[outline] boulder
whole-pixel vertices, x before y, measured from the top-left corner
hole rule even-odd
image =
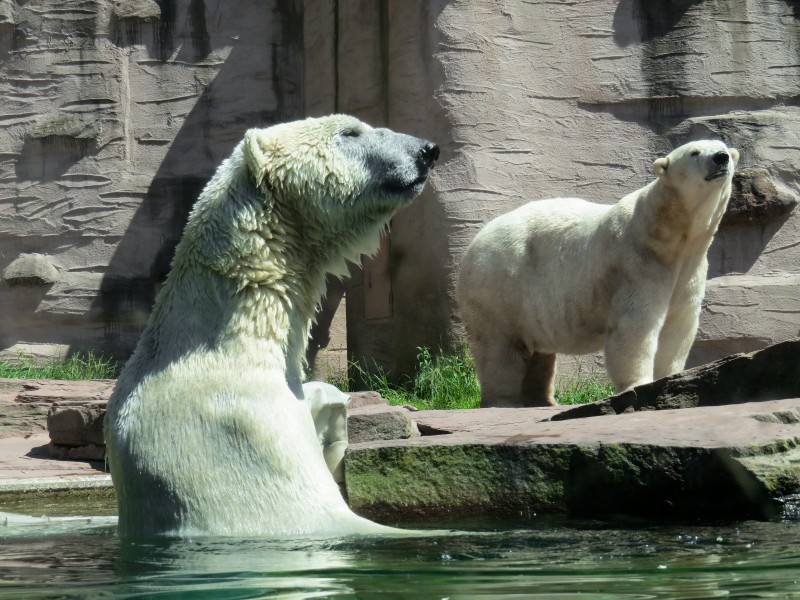
[[[761,225],[784,218],[790,214],[797,204],[797,199],[787,193],[781,192],[777,189],[766,169],[754,168],[746,168],[737,171],[734,175],[730,200],[722,221],[722,225],[739,224],[756,224]]]
[[[552,416],[553,421],[638,411],[728,405],[737,403],[800,397],[800,340],[792,340],[773,345],[761,350],[749,353],[737,354],[658,380],[604,400],[568,409]]]
[[[42,254],[22,254],[5,268],[3,272],[3,279],[10,285],[33,285],[46,286],[51,285],[60,280],[60,274],[49,258],[43,255]]]
[[[47,428],[53,444],[76,447],[89,445],[104,446],[103,427],[103,422],[106,410],[106,403],[57,403],[50,408],[47,417]]]
[[[415,423],[406,409],[380,404],[372,404],[353,409],[348,411],[348,438],[350,444],[381,440],[387,440],[406,439],[420,435]]]

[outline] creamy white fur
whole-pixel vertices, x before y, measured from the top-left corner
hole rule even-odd
[[[371,128],[351,117],[339,115],[250,130],[214,175],[191,212],[170,273],[135,352],[121,374],[109,404],[105,428],[109,460],[119,506],[119,528],[121,535],[336,535],[345,533],[389,531],[350,512],[328,470],[307,402],[302,401],[302,364],[309,327],[328,272],[346,274],[345,258],[354,261],[376,249],[380,235],[393,213],[421,190],[427,175],[414,152],[425,141]],[[369,170],[378,158],[391,172]],[[418,183],[395,192],[416,176]],[[388,193],[384,179],[394,186]]]
[[[601,205],[570,197],[531,202],[490,222],[475,238],[463,259],[457,289],[458,301],[481,384],[483,406],[553,405],[552,380],[556,353],[581,354],[604,350],[607,371],[618,392],[682,370],[696,333],[707,273],[707,252],[726,207],[738,152],[720,142],[707,140],[688,143],[653,163],[657,178],[647,186],[628,195],[614,205]],[[731,159],[724,174],[708,180],[709,173],[720,167],[712,157],[726,151]]]

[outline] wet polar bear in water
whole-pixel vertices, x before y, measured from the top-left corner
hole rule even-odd
[[[353,261],[377,248],[381,232],[395,212],[420,194],[440,151],[434,143],[382,129],[374,129],[351,117],[338,115],[249,130],[208,184],[192,210],[167,278],[137,348],[121,373],[109,403],[105,425],[108,456],[118,500],[120,535],[329,535],[391,531],[351,513],[326,465],[308,403],[302,399],[302,364],[309,328],[328,273],[346,275],[345,259]]]
[[[556,353],[583,354],[604,349],[607,372],[618,392],[682,370],[696,333],[707,274],[707,251],[726,208],[738,152],[719,141],[704,140],[685,144],[653,164],[657,178],[645,187],[626,196],[615,205],[601,205],[574,198],[561,198],[531,202],[486,224],[470,245],[462,262],[456,293],[481,387],[481,406],[537,406],[554,404],[553,381]]]

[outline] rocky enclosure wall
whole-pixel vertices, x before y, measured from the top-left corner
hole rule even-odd
[[[792,210],[800,190],[800,8],[798,0],[695,0],[543,1],[502,0],[413,3],[390,2],[378,40],[384,40],[386,100],[370,105],[377,115],[384,109],[392,126],[430,133],[442,146],[442,159],[435,170],[428,196],[394,219],[388,270],[394,302],[391,321],[354,320],[365,332],[349,348],[360,356],[384,358],[402,371],[411,367],[417,345],[457,344],[461,332],[453,292],[459,261],[469,242],[486,221],[529,200],[557,196],[581,196],[605,204],[652,181],[652,161],[679,144],[701,137],[720,138],[740,150],[742,174],[731,211],[710,252],[710,279],[691,365],[800,336],[800,214]],[[352,69],[344,89],[361,89],[364,72]],[[341,31],[339,41],[350,45],[357,36]],[[774,205],[775,212],[758,209],[760,202]]]
[[[653,159],[693,137],[719,137],[742,152],[741,168],[753,169],[740,182],[739,211],[723,226],[711,251],[710,279],[699,335],[691,360],[694,364],[800,335],[800,215],[790,210],[800,191],[800,3],[796,0],[595,0],[557,1],[490,0],[409,2],[397,0],[242,0],[0,1],[0,323],[0,357],[25,349],[46,355],[86,347],[125,357],[137,338],[192,202],[209,176],[248,127],[337,111],[438,141],[443,153],[423,198],[397,216],[383,250],[345,285],[329,293],[329,318],[346,288],[350,356],[401,371],[410,370],[418,346],[457,345],[461,332],[453,292],[459,261],[470,240],[486,221],[531,199],[574,194],[607,204],[650,181]]]
[[[126,358],[136,342],[150,309],[157,284],[163,280],[189,209],[207,180],[248,128],[302,116],[302,5],[288,0],[249,2],[242,0],[30,0],[26,2],[2,0],[0,7],[0,269],[0,352],[13,356],[20,350],[47,357],[82,347]]]

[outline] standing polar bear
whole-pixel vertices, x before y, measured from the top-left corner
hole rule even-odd
[[[718,141],[703,140],[685,144],[653,164],[657,179],[613,205],[600,205],[569,197],[531,202],[486,224],[470,245],[462,262],[456,293],[481,387],[481,406],[537,406],[554,404],[553,383],[556,353],[581,354],[604,350],[608,374],[618,392],[682,370],[696,333],[707,273],[707,252],[725,210],[731,191],[731,181],[739,153]]]
[[[193,209],[173,259],[172,268],[135,351],[120,376],[108,406],[105,427],[108,456],[118,499],[120,534],[125,536],[172,535],[332,535],[390,530],[353,514],[346,505],[326,464],[308,402],[302,399],[302,364],[309,328],[328,273],[346,274],[345,260],[358,261],[362,253],[373,253],[392,214],[420,194],[440,151],[434,143],[382,129],[374,129],[351,117],[336,115],[249,130],[207,185]]]

